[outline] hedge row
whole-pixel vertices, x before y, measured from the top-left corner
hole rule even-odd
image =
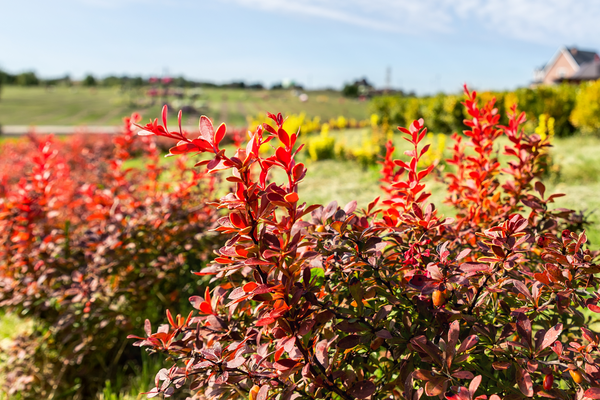
[[[568,136],[574,134],[577,130],[589,134],[598,134],[600,130],[600,81],[572,85],[542,86],[534,88],[520,88],[512,92],[487,92],[479,93],[479,97],[485,101],[496,98],[496,106],[500,115],[505,116],[507,111],[515,104],[526,113],[528,121],[528,128],[534,128],[538,123],[538,119],[542,114],[555,119],[555,129],[558,136]],[[449,133],[463,130],[463,121],[467,116],[461,103],[462,95],[452,95],[439,94],[431,97],[421,97],[385,96],[374,98],[371,104],[373,112],[378,115],[381,122],[392,126],[399,125],[408,125],[412,121],[419,118],[425,118],[432,132]],[[500,123],[507,123],[504,116]]]
[[[197,292],[198,279],[191,279],[190,271],[200,269],[211,256],[212,250],[222,239],[216,241],[210,230],[218,218],[218,213],[205,205],[214,195],[214,177],[186,169],[184,160],[168,170],[158,163],[158,152],[154,141],[148,138],[137,138],[129,128],[134,120],[127,119],[124,131],[111,142],[105,135],[93,138],[75,137],[63,141],[48,137],[31,136],[25,140],[3,143],[0,149],[3,156],[0,160],[0,308],[29,317],[35,321],[34,331],[18,338],[2,354],[2,390],[11,397],[17,393],[24,398],[90,398],[107,379],[114,378],[125,365],[140,359],[141,354],[126,344],[126,333],[144,317],[157,322],[167,308],[182,304],[180,299]],[[133,154],[145,154],[144,170],[126,168]]]

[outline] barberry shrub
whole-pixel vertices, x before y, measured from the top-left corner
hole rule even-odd
[[[300,202],[299,187],[306,174],[305,165],[294,160],[303,145],[296,145],[297,134],[284,131],[282,114],[268,116],[274,122],[257,127],[246,146],[230,156],[219,146],[226,126],[215,128],[207,117],[200,117],[200,137],[191,140],[181,131],[168,131],[164,109],[162,126],[155,121],[141,128],[140,134],[169,137],[177,141],[170,154],[208,153],[213,156],[198,163],[212,172],[229,170],[234,189],[214,205],[226,212],[216,230],[231,236],[211,265],[195,274],[212,276],[210,288],[189,299],[196,311],[184,316],[167,313],[168,323],[154,329],[148,321],[135,345],[168,355],[173,365],[158,372],[155,385],[148,394],[170,396],[185,385],[198,399],[394,399],[445,398],[455,400],[543,397],[565,399],[600,398],[599,336],[587,327],[599,307],[597,254],[588,250],[580,218],[569,210],[549,208],[558,194],[546,195],[538,160],[549,144],[546,138],[523,132],[524,115],[511,110],[507,126],[501,126],[493,100],[480,107],[476,95],[465,88],[466,132],[455,135],[449,164],[456,168],[445,175],[448,202],[456,208],[456,218],[442,218],[428,199],[425,182],[435,166],[418,166],[429,146],[420,146],[427,132],[421,119],[400,130],[412,148],[406,152],[407,160],[393,160],[394,145],[388,144],[382,170],[386,198],[358,211],[356,201],[340,207],[334,202],[325,207]],[[275,167],[286,171],[283,183],[271,182],[268,175]],[[499,163],[497,139],[506,138],[502,152],[509,160],[506,166]],[[263,157],[259,149],[273,143],[274,155]]]
[[[111,140],[95,138],[93,145],[80,137],[62,141],[47,137],[30,136],[29,140],[3,144],[0,166],[0,307],[12,312],[31,317],[35,322],[35,330],[25,335],[16,337],[11,347],[2,353],[2,390],[10,396],[18,394],[23,398],[91,398],[106,379],[115,378],[129,363],[140,359],[141,353],[127,345],[126,333],[146,317],[158,322],[168,307],[186,307],[180,301],[180,296],[197,291],[197,283],[189,279],[189,272],[204,266],[214,250],[225,242],[209,232],[218,219],[218,213],[206,204],[213,196],[215,178],[188,169],[182,161],[175,169],[158,165],[158,154],[153,138],[140,138],[129,128],[139,117],[126,118],[124,132]],[[145,155],[144,170],[127,168],[127,163],[135,153]]]

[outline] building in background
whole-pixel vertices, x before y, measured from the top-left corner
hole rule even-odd
[[[595,51],[581,50],[574,47],[561,47],[550,61],[542,67],[534,71],[534,84],[553,84],[566,81],[571,82],[577,82],[600,79],[600,57]]]

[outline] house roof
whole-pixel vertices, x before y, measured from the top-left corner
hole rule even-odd
[[[580,66],[583,64],[591,62],[595,60],[600,60],[598,54],[594,51],[580,50],[574,47],[566,48],[566,49],[572,57],[576,63]]]
[[[564,78],[559,80],[587,80],[600,78],[596,73],[597,66],[595,63],[600,61],[600,57],[595,51],[581,50],[575,47],[568,47],[564,46],[559,48],[551,60],[542,67],[534,70],[534,78],[535,82],[542,82],[546,75],[562,54],[571,65],[576,75],[566,79]]]
[[[564,80],[574,80],[578,81],[583,80],[593,80],[600,79],[600,60],[593,60],[593,61],[582,64],[579,70],[575,74],[570,77]]]

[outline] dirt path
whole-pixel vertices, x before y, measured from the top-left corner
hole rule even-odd
[[[0,136],[6,137],[9,136],[22,136],[32,132],[43,134],[69,135],[81,133],[88,134],[117,134],[121,132],[122,126],[81,126],[43,125],[37,126],[33,125],[29,126],[25,125],[7,125],[3,126],[0,126]],[[196,132],[198,127],[189,125],[182,128],[189,132]]]
[[[223,122],[228,123],[228,116],[229,112],[228,105],[225,95],[224,98],[221,104],[220,115],[219,120]]]

